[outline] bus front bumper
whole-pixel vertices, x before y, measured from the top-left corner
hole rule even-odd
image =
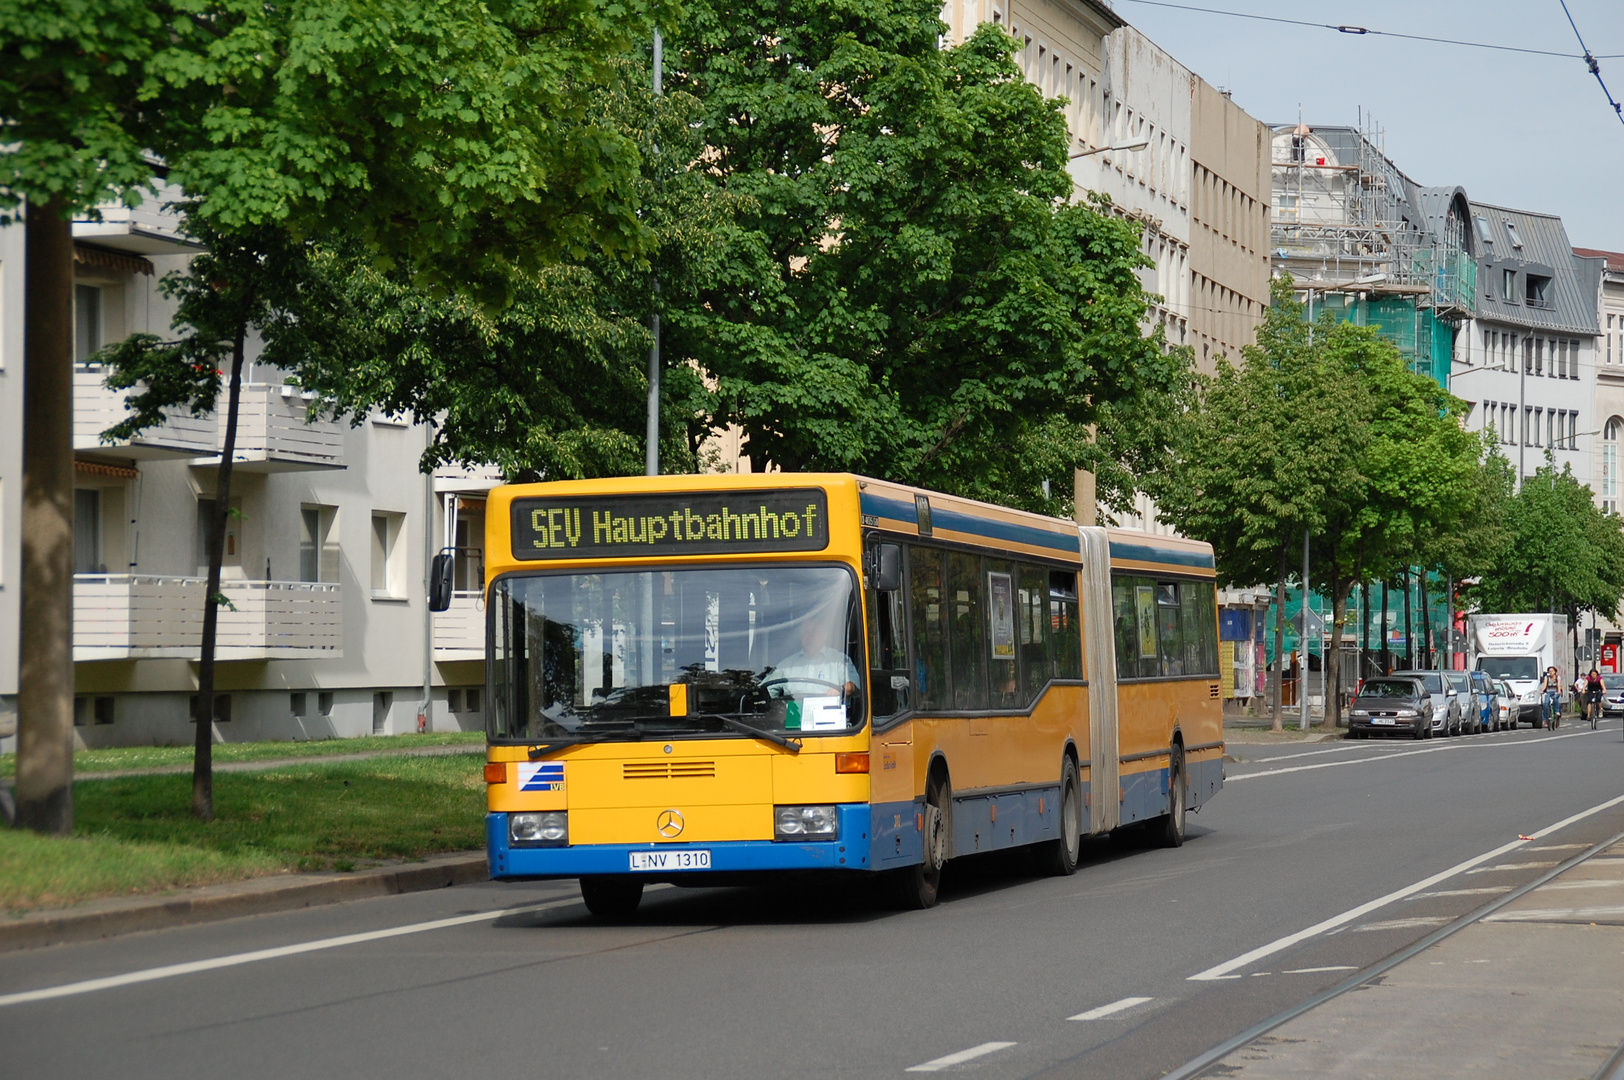
[[[526,879],[611,874],[626,874],[649,878],[701,876],[707,873],[738,873],[821,870],[847,871],[871,869],[869,839],[871,816],[869,804],[841,804],[838,808],[841,838],[832,841],[798,842],[756,840],[702,843],[610,844],[552,847],[516,847],[509,844],[508,814],[497,812],[486,814],[488,860],[492,879]],[[631,869],[632,853],[681,850],[710,852],[708,869],[661,873]]]

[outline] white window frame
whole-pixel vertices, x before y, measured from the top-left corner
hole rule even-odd
[[[371,596],[373,600],[398,601],[407,600],[407,553],[409,545],[404,541],[406,514],[397,512],[373,510],[369,524],[369,544],[371,552]]]

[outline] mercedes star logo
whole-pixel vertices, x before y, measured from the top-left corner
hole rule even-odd
[[[683,816],[680,811],[673,809],[664,811],[658,816],[656,826],[661,836],[667,838],[674,838],[682,833],[685,823]]]

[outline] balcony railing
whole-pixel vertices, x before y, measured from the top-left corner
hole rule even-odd
[[[306,423],[310,401],[295,388],[262,384],[247,384],[242,387],[234,457],[238,468],[248,472],[273,472],[344,467],[344,425],[327,419]],[[126,442],[103,444],[101,434],[128,415],[123,401],[128,391],[114,391],[105,385],[106,371],[82,366],[74,375],[75,451],[102,452],[129,459],[216,457],[221,452],[225,431],[225,401],[223,391],[215,415],[194,417],[182,409],[169,414],[164,423]]]
[[[254,472],[272,472],[319,468],[342,468],[344,464],[344,444],[343,425],[330,420],[307,421],[310,400],[295,388],[287,385],[249,384],[242,387],[234,457],[238,467]],[[224,433],[223,399],[219,427],[222,444]]]
[[[102,433],[128,416],[124,403],[125,391],[114,391],[105,386],[106,371],[82,366],[74,372],[74,451],[116,452],[120,458],[145,459],[204,456],[217,453],[217,423],[212,416],[194,417],[184,411],[170,415],[163,425],[149,429],[127,442],[104,444],[101,440]]]
[[[483,660],[485,656],[485,608],[483,592],[479,591],[454,592],[450,608],[433,616],[433,646],[435,659],[440,661],[457,660]]]
[[[143,575],[76,575],[74,581],[74,660],[162,658],[198,659],[206,582],[203,578]],[[339,584],[230,580],[221,583],[221,591],[230,603],[220,609],[217,636],[217,657],[223,661],[292,658],[340,658],[342,654],[342,601]]]

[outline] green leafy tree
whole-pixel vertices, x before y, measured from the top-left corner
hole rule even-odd
[[[146,62],[161,37],[162,21],[144,0],[9,0],[0,9],[0,222],[26,218],[24,366],[24,405],[21,640],[18,706],[17,825],[44,832],[67,833],[72,827],[72,415],[72,218],[109,199],[137,200],[136,191],[153,173],[129,113],[143,83]]]
[[[241,0],[203,0],[161,10],[160,45],[149,54],[126,124],[166,161],[169,179],[187,193],[189,228],[233,253],[214,267],[233,296],[273,297],[272,281],[253,276],[302,253],[301,242],[316,236],[340,236],[382,267],[407,265],[420,288],[471,294],[493,309],[508,302],[516,274],[535,274],[558,258],[592,249],[632,255],[648,241],[634,202],[639,160],[635,144],[593,113],[593,85],[669,10],[652,3],[526,0],[494,6],[391,0],[360,7],[302,3],[267,5]],[[206,611],[192,799],[194,814],[211,818],[212,631],[218,606],[211,586]],[[147,385],[146,420],[162,410],[160,390],[186,386],[188,376],[161,374],[162,362],[191,363],[185,349],[154,347],[127,370]],[[224,312],[204,316],[199,296],[195,331],[234,320],[242,305],[221,296]],[[222,459],[216,513],[228,512],[230,453]],[[217,580],[219,548],[211,552],[210,580]],[[223,533],[223,515],[211,525],[215,538]]]
[[[723,263],[691,298],[666,298],[667,349],[677,363],[692,362],[714,379],[703,425],[738,424],[756,467],[854,470],[1043,510],[1059,505],[1041,495],[1041,479],[1069,493],[1073,467],[1097,464],[1105,450],[1084,435],[1112,402],[1125,414],[1155,391],[1187,382],[1188,356],[1141,332],[1147,303],[1135,272],[1145,265],[1137,227],[1095,203],[1072,203],[1061,102],[1043,100],[1010,59],[1015,43],[998,27],[984,26],[962,45],[941,49],[939,5],[923,0],[891,0],[855,7],[796,0],[754,0],[744,5],[695,4],[671,44],[680,57],[672,83],[702,103],[703,169],[741,200]],[[1045,450],[1045,476],[1011,460],[1035,448]]]
[[[1558,470],[1548,453],[1547,460],[1506,503],[1503,526],[1509,535],[1479,579],[1464,591],[1480,610],[1494,612],[1548,612],[1568,615],[1570,626],[1577,628],[1580,612],[1591,611],[1607,619],[1616,618],[1624,591],[1624,519],[1596,507],[1591,490],[1578,482],[1567,465]]]

